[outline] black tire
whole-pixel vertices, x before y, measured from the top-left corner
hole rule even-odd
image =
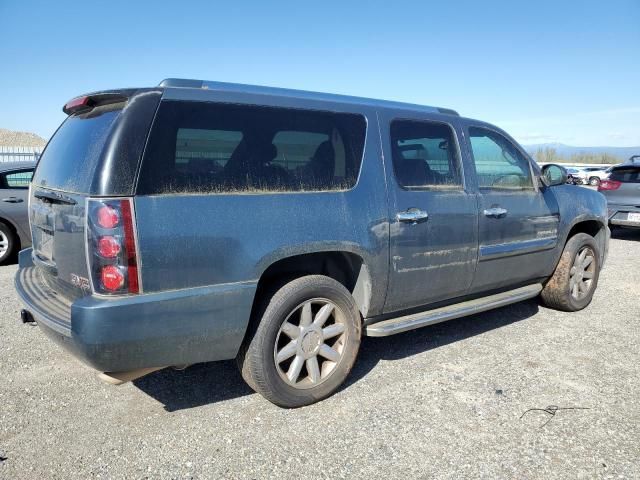
[[[590,178],[589,179],[589,185],[594,186],[599,186],[600,184],[600,178],[595,176]]]
[[[5,239],[6,237],[7,246],[6,250],[2,253],[0,253],[0,265],[4,265],[12,258],[16,248],[17,244],[16,236],[14,232],[9,226],[2,222],[0,222],[0,231],[2,235],[0,235],[1,240],[3,235]]]
[[[351,294],[343,285],[331,278],[319,275],[310,275],[290,281],[280,288],[271,296],[264,296],[262,307],[253,313],[258,317],[252,320],[253,328],[249,333],[238,355],[237,361],[243,377],[250,387],[276,405],[287,408],[295,408],[311,404],[330,396],[345,380],[354,364],[360,346],[361,330],[360,314]],[[333,363],[329,374],[316,385],[300,388],[287,383],[283,378],[282,365],[276,365],[276,354],[281,333],[281,328],[285,322],[296,323],[292,318],[301,306],[315,299],[328,300],[344,326],[344,333],[337,337],[340,344],[340,359]],[[312,374],[308,373],[307,380],[311,379]],[[324,358],[315,361],[327,362]],[[307,369],[306,359],[303,369]],[[301,335],[300,345],[304,343]],[[297,340],[286,340],[293,343]]]
[[[600,270],[600,255],[597,243],[593,237],[584,233],[578,233],[568,240],[554,273],[545,286],[541,293],[541,298],[546,306],[559,310],[571,312],[582,310],[590,303],[597,286]],[[593,252],[593,259],[588,267],[592,272],[588,289],[581,298],[576,298],[571,291],[571,283],[572,270],[579,254],[585,250]],[[579,295],[584,294],[580,291]]]

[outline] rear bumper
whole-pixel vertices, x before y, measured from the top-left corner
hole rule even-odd
[[[23,302],[45,334],[97,370],[108,372],[124,371],[141,368],[188,364],[234,358],[246,333],[257,282],[243,282],[115,298],[87,296],[69,303],[60,300],[46,285],[31,262],[31,249],[20,251],[19,268],[15,278],[15,287]]]
[[[640,220],[629,220],[628,215],[630,213],[640,213],[640,208],[632,205],[617,205],[608,203],[609,223],[613,225],[640,228]]]

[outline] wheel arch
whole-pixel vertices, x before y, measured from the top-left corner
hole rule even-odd
[[[270,293],[275,286],[280,286],[284,283],[306,275],[325,275],[341,283],[352,295],[363,318],[367,316],[370,310],[372,294],[372,280],[371,273],[364,256],[358,252],[337,249],[294,254],[277,258],[267,264],[263,264],[259,278],[254,301],[254,308],[264,295]]]
[[[608,244],[609,236],[607,224],[601,218],[593,216],[595,217],[586,217],[576,220],[569,229],[563,243],[563,248],[572,237],[579,233],[585,233],[593,237],[596,241],[600,249],[601,257],[601,265],[604,265],[608,248]]]

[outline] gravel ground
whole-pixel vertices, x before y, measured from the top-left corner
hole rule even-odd
[[[569,314],[545,309],[532,301],[385,339],[365,339],[358,363],[345,388],[321,404],[297,410],[283,410],[271,405],[244,385],[232,361],[196,366],[183,371],[165,370],[121,387],[106,386],[89,370],[46,339],[36,328],[18,323],[20,305],[11,285],[16,266],[0,267],[0,374],[4,381],[0,391],[0,478],[61,478],[443,478],[640,478],[640,312],[638,290],[640,283],[640,232],[620,231],[612,241],[609,260],[593,303],[581,313]],[[551,405],[584,409],[560,410],[553,416],[542,411],[522,412]]]

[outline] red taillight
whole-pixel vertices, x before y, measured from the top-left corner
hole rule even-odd
[[[108,205],[104,205],[98,209],[97,214],[97,221],[100,226],[107,229],[111,229],[116,227],[119,223],[120,217],[117,210]]]
[[[129,201],[122,201],[121,205],[121,209],[124,226],[126,257],[129,282],[128,289],[130,293],[138,293],[139,291],[136,249],[131,208]]]
[[[107,258],[114,258],[120,253],[121,249],[121,245],[115,237],[111,236],[103,236],[98,241],[98,252],[102,257]]]
[[[92,281],[95,293],[118,294],[136,294],[141,292],[139,277],[133,208],[132,198],[123,199],[90,199],[88,205],[87,238],[88,242],[88,258]]]
[[[118,267],[114,265],[107,265],[103,267],[102,266],[101,277],[102,284],[106,290],[113,292],[120,290],[123,286],[125,281],[125,277]]]
[[[616,190],[621,186],[622,182],[615,180],[606,179],[601,181],[600,185],[598,187],[598,191],[609,191]]]

